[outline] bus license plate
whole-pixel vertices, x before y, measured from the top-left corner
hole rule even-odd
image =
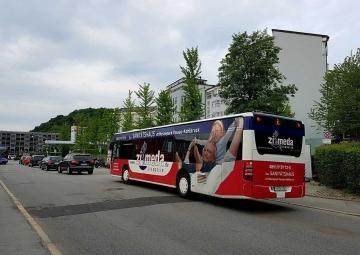
[[[288,189],[288,187],[281,186],[279,187],[271,187],[272,190],[276,192],[286,192]]]

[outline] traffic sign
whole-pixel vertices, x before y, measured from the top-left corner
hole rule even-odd
[[[332,133],[328,131],[324,132],[324,138],[327,139],[331,139],[332,137]]]

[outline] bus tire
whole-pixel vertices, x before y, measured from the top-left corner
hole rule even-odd
[[[191,187],[190,178],[189,174],[185,172],[181,172],[178,176],[177,181],[177,185],[176,185],[179,196],[185,198],[190,196],[191,192]]]
[[[122,179],[123,183],[128,184],[129,182],[129,172],[128,168],[123,168],[122,175]]]

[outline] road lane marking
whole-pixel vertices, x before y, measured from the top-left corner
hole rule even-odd
[[[32,217],[27,211],[21,203],[11,191],[10,191],[2,180],[0,180],[0,184],[10,197],[15,205],[16,205],[18,209],[22,214],[41,239],[42,244],[49,250],[50,254],[55,255],[63,255],[60,251],[56,246],[50,239],[43,229],[41,227]]]

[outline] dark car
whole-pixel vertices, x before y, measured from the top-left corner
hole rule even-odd
[[[59,162],[63,161],[61,156],[48,156],[44,158],[43,158],[41,162],[40,163],[40,168],[47,171],[53,169],[57,170]]]
[[[89,154],[74,153],[70,153],[64,157],[63,161],[59,162],[58,168],[58,172],[61,173],[66,170],[68,174],[73,174],[71,173],[76,172],[80,173],[84,171],[88,172],[88,174],[93,174],[94,165],[94,161]]]
[[[8,163],[8,159],[4,157],[0,157],[0,165],[4,165]]]
[[[39,166],[42,160],[45,156],[43,155],[33,155],[30,160],[29,165],[29,167]]]

